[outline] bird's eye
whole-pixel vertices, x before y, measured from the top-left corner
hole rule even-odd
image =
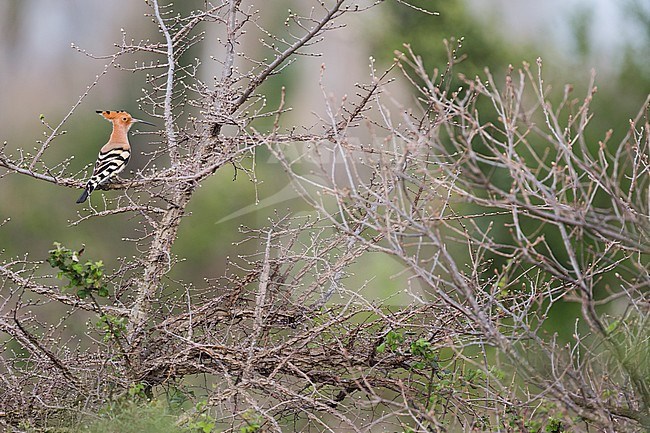
[[[125,117],[124,116],[123,121],[127,121],[127,118]]]

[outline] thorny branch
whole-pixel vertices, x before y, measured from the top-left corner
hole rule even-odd
[[[174,50],[174,45],[168,28],[161,14],[158,0],[151,0],[154,10],[155,16],[161,32],[165,38],[167,46],[167,50],[166,54],[167,60],[167,68],[165,86],[164,101],[163,105],[166,137],[170,151],[171,160],[174,165],[178,163],[179,155],[176,140],[176,135],[174,129],[174,122],[172,110],[172,101],[174,89],[174,77],[176,62]]]

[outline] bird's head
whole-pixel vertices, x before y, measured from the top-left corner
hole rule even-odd
[[[120,126],[128,130],[133,124],[138,122],[150,125],[155,126],[154,124],[138,119],[134,118],[127,112],[123,110],[115,111],[105,111],[97,110],[96,112],[107,120],[111,122],[116,126]]]

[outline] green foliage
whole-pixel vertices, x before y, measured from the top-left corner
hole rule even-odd
[[[466,370],[463,378],[467,384],[471,385],[475,385],[479,382],[482,382],[486,380],[486,374],[482,370],[478,369],[471,369],[471,368]]]
[[[419,369],[430,367],[436,370],[440,369],[438,363],[439,359],[438,355],[429,341],[423,338],[421,338],[411,343],[410,347],[410,351],[413,356],[422,360],[417,362],[412,367]]]
[[[130,386],[128,390],[128,395],[133,399],[141,398],[142,399],[146,399],[146,395],[145,391],[146,389],[146,385],[142,383],[135,383]]]
[[[566,431],[563,422],[558,418],[550,414],[555,408],[553,403],[545,402],[537,408],[533,417],[528,419],[520,409],[513,407],[507,407],[504,419],[502,421],[503,426],[509,431],[519,431],[522,425],[528,431],[532,433],[561,433]]]
[[[420,338],[410,343],[408,352],[418,360],[411,366],[415,369],[420,369],[431,368],[438,372],[439,368],[439,356],[436,350],[434,350],[433,346],[426,338]],[[405,339],[403,332],[391,330],[385,336],[383,342],[376,347],[376,353],[382,354],[387,350],[394,352],[399,352],[400,346],[404,345]]]
[[[240,426],[239,433],[254,433],[260,430],[262,425],[263,420],[260,414],[252,410],[247,410],[249,411],[244,412],[242,416],[247,425]]]
[[[190,417],[184,417],[181,406],[188,401],[188,393],[172,386],[166,396],[163,394],[154,399],[147,395],[147,385],[143,383],[134,383],[129,387],[125,396],[106,405],[99,413],[99,417],[88,424],[73,430],[79,433],[111,432],[120,433],[155,433],[159,432],[172,433],[210,433],[215,432],[216,420],[206,412],[207,404],[205,400],[198,402],[195,407],[195,413]],[[245,431],[252,433],[259,429],[259,423],[254,415],[245,413],[244,418],[253,426],[257,421],[258,428]]]
[[[618,327],[620,323],[620,320],[614,320],[607,326],[606,330],[607,334],[611,335]]]
[[[551,417],[548,422],[546,426],[544,431],[547,433],[560,433],[564,431],[565,431],[563,424],[560,420]]]
[[[119,317],[108,314],[103,314],[105,315],[100,316],[99,320],[95,325],[101,330],[104,335],[103,340],[107,342],[113,339],[116,339],[124,335],[126,331],[126,327],[127,319],[124,317]]]
[[[207,416],[206,414],[202,414],[199,419],[190,423],[190,429],[194,430],[198,430],[200,432],[204,433],[208,433],[212,432],[215,426],[215,421],[211,418],[203,418]]]
[[[527,429],[532,432],[538,432],[541,428],[541,421],[534,419],[530,420],[528,420],[524,422],[524,426]]]
[[[104,272],[104,266],[102,261],[96,261],[88,260],[84,263],[80,262],[80,257],[83,251],[75,252],[63,246],[58,242],[54,242],[54,249],[49,251],[49,256],[47,261],[51,266],[60,270],[57,275],[57,278],[62,279],[66,278],[70,282],[64,287],[67,289],[76,289],[76,293],[81,299],[90,296],[93,292],[102,297],[107,297],[109,293],[108,288],[103,284],[102,279]]]
[[[206,412],[207,403],[206,400],[200,400],[196,405],[195,409],[197,414],[195,418],[188,423],[188,427],[191,431],[195,432],[204,433],[211,433],[214,429],[216,424],[216,420]]]
[[[506,378],[506,374],[504,371],[492,366],[489,370],[490,375],[500,381],[502,381]]]
[[[404,337],[402,333],[397,331],[390,330],[386,335],[382,343],[376,347],[376,353],[384,353],[387,348],[391,351],[395,352],[399,346],[404,342]]]
[[[177,416],[169,412],[166,403],[159,401],[155,401],[143,403],[142,401],[131,401],[122,405],[118,408],[105,413],[97,420],[76,430],[79,433],[158,433],[162,432],[169,433],[188,433],[192,430],[176,425]],[[137,394],[138,386],[134,386],[128,391]]]

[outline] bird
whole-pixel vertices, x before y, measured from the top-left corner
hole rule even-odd
[[[101,148],[94,167],[92,175],[86,184],[84,191],[76,202],[78,204],[86,201],[90,195],[96,188],[105,183],[113,176],[121,172],[126,166],[130,158],[131,153],[131,149],[128,138],[128,132],[132,125],[138,122],[153,126],[156,126],[149,122],[134,118],[127,112],[123,110],[115,111],[107,111],[97,110],[96,112],[112,123],[113,128],[108,142]]]

